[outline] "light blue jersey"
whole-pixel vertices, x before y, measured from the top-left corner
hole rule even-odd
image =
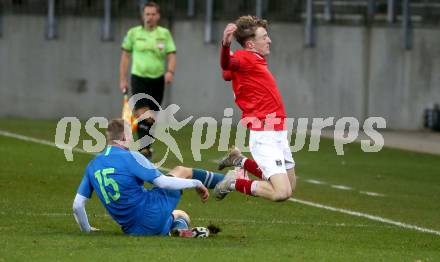
[[[108,146],[105,151],[95,157],[87,166],[84,176],[78,189],[77,193],[85,197],[90,198],[94,190],[100,200],[114,220],[121,225],[122,230],[127,234],[144,235],[164,235],[169,232],[173,219],[171,213],[174,210],[180,199],[181,191],[175,190],[167,190],[156,188],[146,190],[143,185],[144,181],[150,183],[161,174],[146,158],[139,153],[130,151],[114,146]]]

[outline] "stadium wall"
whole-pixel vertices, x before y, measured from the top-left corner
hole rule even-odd
[[[317,45],[313,48],[303,47],[304,31],[302,25],[296,24],[277,23],[271,25],[272,51],[269,62],[283,95],[289,117],[333,117],[353,116],[362,120],[368,116],[385,116],[388,128],[413,130],[422,128],[422,115],[425,108],[440,100],[440,29],[418,28],[414,30],[414,49],[406,52],[402,47],[401,29],[397,27],[319,26],[316,31]],[[101,20],[96,18],[64,17],[58,19],[58,39],[49,41],[44,38],[45,18],[40,16],[19,16],[5,15],[3,19],[3,35],[0,39],[0,116],[43,118],[59,118],[65,116],[77,116],[84,119],[93,116],[113,117],[120,114],[122,100],[118,87],[118,72],[121,40],[128,28],[136,24],[138,20],[120,19],[114,21],[114,42],[104,42],[100,40]],[[203,44],[204,24],[199,21],[176,21],[173,25],[173,32],[178,50],[178,63],[174,85],[166,91],[165,103],[175,103],[180,106],[179,117],[193,116],[211,116],[222,119],[224,108],[231,107],[233,96],[228,84],[222,80],[218,63],[219,44]],[[225,22],[215,23],[215,35],[220,39]],[[239,111],[234,107],[234,120],[239,120]]]

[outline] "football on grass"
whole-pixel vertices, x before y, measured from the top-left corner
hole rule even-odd
[[[209,231],[207,228],[203,227],[195,227],[192,229],[193,237],[196,238],[206,238],[208,237],[210,232]]]

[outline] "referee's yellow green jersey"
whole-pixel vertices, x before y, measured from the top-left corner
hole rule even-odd
[[[131,73],[137,76],[142,77],[157,78],[161,76],[165,73],[165,67],[166,57],[168,53],[176,52],[176,48],[172,37],[168,29],[158,26],[152,31],[148,31],[142,26],[137,26],[130,29],[124,39],[121,48],[132,54],[132,62]]]

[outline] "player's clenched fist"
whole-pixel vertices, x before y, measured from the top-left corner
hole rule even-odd
[[[224,31],[223,40],[223,44],[228,46],[230,45],[232,40],[233,34],[237,29],[237,26],[233,23],[229,23],[226,27]]]
[[[209,192],[207,188],[206,188],[203,184],[198,187],[196,187],[196,191],[199,195],[202,201],[202,202],[206,202],[208,200],[209,196]]]

